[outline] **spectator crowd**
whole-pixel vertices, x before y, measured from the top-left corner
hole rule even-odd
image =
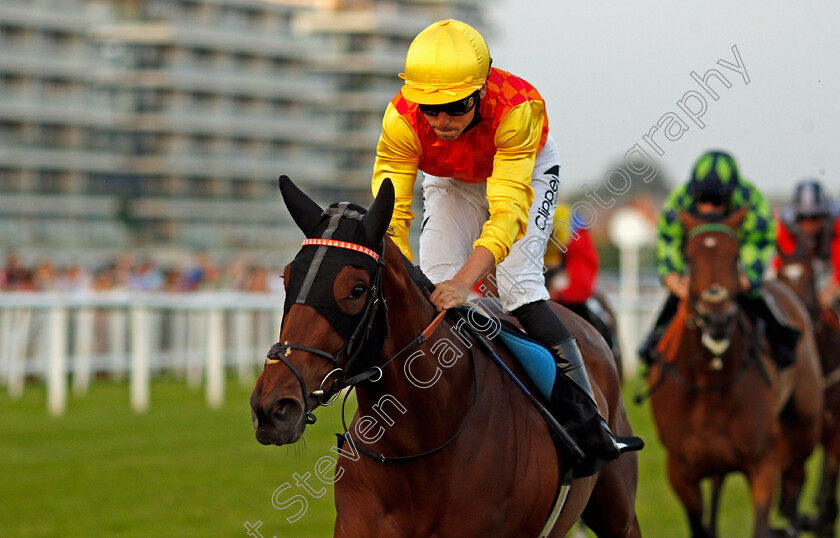
[[[32,265],[26,265],[17,254],[8,254],[0,271],[0,291],[113,291],[118,290],[179,293],[201,291],[236,291],[256,293],[273,293],[282,291],[282,269],[254,263],[243,257],[227,264],[219,264],[206,254],[200,253],[195,255],[190,263],[183,266],[172,264],[163,264],[147,259],[140,259],[131,254],[121,254],[112,262],[93,268],[89,268],[77,263],[58,266],[49,259],[43,259]]]

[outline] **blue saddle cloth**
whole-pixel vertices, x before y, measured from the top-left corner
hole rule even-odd
[[[542,344],[531,338],[517,328],[502,321],[501,329],[494,339],[498,339],[511,351],[546,401],[549,401],[557,373],[556,363],[552,353]],[[462,310],[469,310],[472,316],[476,316],[487,319],[485,315],[474,309],[461,307]]]

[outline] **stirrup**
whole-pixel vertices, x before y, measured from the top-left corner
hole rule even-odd
[[[616,436],[616,443],[621,454],[628,452],[638,451],[643,449],[645,445],[644,441],[640,437],[632,436]]]

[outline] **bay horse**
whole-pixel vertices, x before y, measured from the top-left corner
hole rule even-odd
[[[619,380],[624,381],[622,351],[620,346],[616,315],[611,302],[605,293],[600,288],[594,288],[588,299],[582,304],[562,304],[580,316],[595,327],[604,338],[611,350],[619,375]],[[568,285],[568,279],[564,273],[566,270],[562,263],[548,267],[544,267],[544,275],[546,286],[550,294],[554,288],[562,288]]]
[[[635,512],[637,456],[629,452],[603,467],[597,475],[574,479],[554,527],[547,524],[564,475],[568,476],[543,419],[523,394],[465,331],[467,323],[450,312],[439,314],[396,244],[386,234],[394,204],[394,187],[386,179],[369,210],[345,202],[322,209],[283,175],[279,184],[286,206],[307,240],[285,272],[287,294],[279,342],[275,345],[249,399],[257,440],[264,444],[284,445],[299,441],[316,408],[343,387],[355,386],[358,407],[335,464],[335,537],[445,537],[484,536],[504,537],[563,536],[580,517],[600,536],[641,536]],[[609,351],[595,330],[558,306],[558,313],[578,337],[599,405],[615,435],[631,435],[631,428],[623,406],[617,375]],[[509,352],[499,346],[496,352],[520,376],[525,375]]]
[[[824,451],[820,485],[816,501],[818,513],[815,521],[811,522],[811,530],[819,537],[834,537],[838,512],[837,485],[840,472],[840,309],[836,303],[828,308],[822,307],[818,298],[817,286],[821,270],[820,261],[816,254],[816,243],[812,237],[798,233],[795,250],[788,255],[779,249],[778,255],[780,263],[777,272],[777,279],[786,284],[798,295],[812,317],[823,375],[825,405],[822,420],[822,445]]]
[[[743,472],[748,479],[754,510],[753,537],[788,536],[785,531],[771,529],[768,518],[782,471],[781,511],[794,527],[799,524],[797,504],[804,479],[804,464],[819,439],[822,391],[815,391],[820,374],[810,321],[802,304],[787,287],[771,281],[762,286],[792,325],[801,331],[796,364],[779,376],[764,344],[756,337],[755,327],[738,304],[740,242],[736,233],[746,215],[744,209],[726,218],[709,221],[684,212],[679,216],[687,235],[683,246],[689,278],[689,296],[681,301],[677,314],[666,330],[658,347],[660,358],[649,368],[648,379],[652,410],[659,436],[667,452],[667,473],[671,485],[685,509],[692,537],[716,537],[717,511],[724,479],[729,472]],[[705,503],[700,488],[701,479],[712,479],[711,502]]]
[[[614,359],[618,372],[620,381],[624,379],[623,364],[623,355],[619,339],[617,316],[611,301],[605,293],[601,290],[596,288],[586,304],[593,313],[603,324],[609,336],[608,344],[613,354]]]

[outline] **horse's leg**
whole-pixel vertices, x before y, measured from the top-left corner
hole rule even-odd
[[[840,474],[840,428],[824,443],[823,469],[817,501],[818,514],[814,534],[821,538],[835,537],[835,526],[838,514],[838,503],[837,496],[838,474]]]
[[[822,424],[823,466],[820,487],[816,503],[818,510],[814,532],[817,537],[834,537],[838,510],[837,488],[840,469],[840,384],[833,383],[826,388]],[[823,360],[823,375],[832,376],[840,366],[838,356],[838,348],[840,348],[840,339],[834,321],[836,315],[833,309],[823,313],[826,317],[830,318],[819,324],[818,337],[820,353]]]
[[[840,465],[837,455],[829,451],[827,445],[824,449],[822,475],[816,503],[818,513],[812,530],[817,538],[830,538],[835,536],[834,529],[838,512],[837,497],[836,493],[838,477],[838,469]]]
[[[718,474],[713,477],[712,480],[711,496],[709,514],[708,527],[714,535],[717,533],[717,520],[719,509],[719,503],[722,491],[723,484],[727,475],[723,474]]]
[[[582,515],[583,522],[600,538],[614,537],[618,538],[633,537],[641,537],[641,533],[635,510],[635,500],[637,464],[636,453],[628,453],[602,468],[585,510]]]
[[[798,531],[802,529],[802,522],[798,512],[799,499],[805,479],[805,473],[804,462],[797,461],[783,471],[782,475],[781,494],[781,499],[779,507],[781,514],[786,517],[792,527]]]
[[[835,537],[834,529],[838,514],[838,501],[837,496],[838,474],[840,474],[840,417],[837,412],[840,408],[840,385],[832,385],[826,390],[825,407],[823,415],[823,466],[820,486],[816,502],[818,512],[813,531],[817,537]]]
[[[770,530],[769,515],[778,483],[779,468],[776,454],[769,454],[763,459],[748,467],[746,473],[750,487],[754,510],[754,530],[753,537],[758,538],[771,537],[776,535],[787,536],[786,532],[778,534]]]
[[[678,464],[673,457],[669,456],[667,466],[668,476],[672,487],[682,503],[688,519],[692,538],[709,538],[713,536],[703,524],[703,501],[702,492],[697,479],[688,475],[685,469]]]

